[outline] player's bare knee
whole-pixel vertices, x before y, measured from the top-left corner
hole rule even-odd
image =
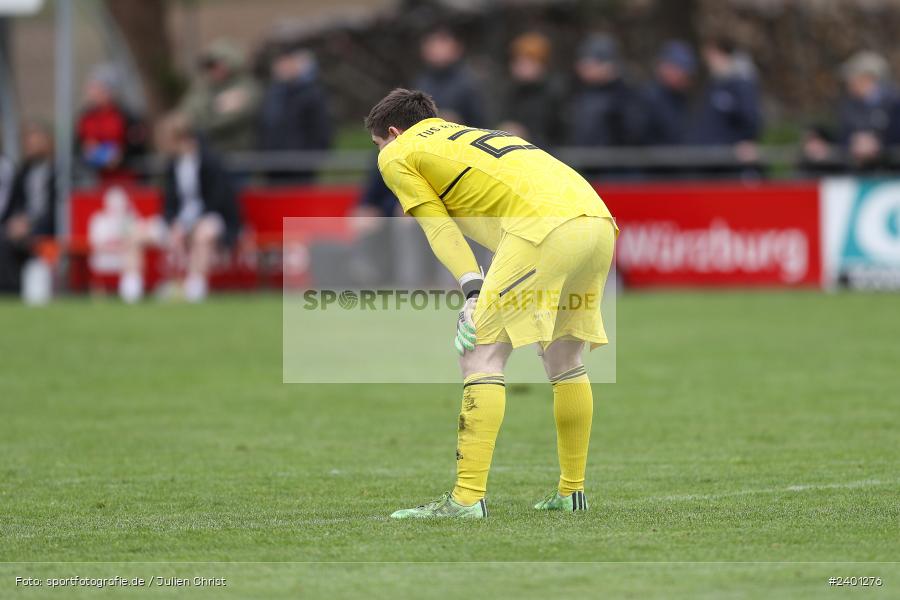
[[[542,354],[542,359],[546,375],[550,378],[579,366],[583,364],[582,353],[583,353],[584,343],[579,340],[557,340],[551,344]]]
[[[511,346],[508,344],[483,344],[481,345],[476,345],[475,350],[467,352],[461,356],[459,362],[463,377],[467,377],[475,373],[502,373],[505,368],[505,365],[511,351]]]
[[[484,345],[477,345],[474,351],[468,351],[460,357],[459,362],[463,377],[467,377],[472,374],[477,373],[491,373],[502,372],[505,363],[498,360],[496,356],[491,352],[489,347]]]

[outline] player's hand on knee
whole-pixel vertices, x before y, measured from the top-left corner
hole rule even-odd
[[[476,295],[467,300],[459,314],[457,324],[457,331],[454,344],[457,351],[461,356],[467,351],[472,351],[475,349],[476,337],[476,333],[473,316],[478,296]]]

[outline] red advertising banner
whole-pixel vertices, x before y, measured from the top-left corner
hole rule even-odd
[[[617,265],[626,285],[635,287],[650,286],[820,286],[821,260],[819,188],[816,182],[751,184],[726,183],[598,184],[597,189],[616,218],[621,230],[617,246]]]
[[[312,217],[303,231],[292,231],[290,246],[292,259],[297,263],[297,256],[305,256],[305,245],[313,240],[325,238],[346,240],[350,235],[347,219],[339,218],[349,215],[360,195],[356,186],[300,186],[279,188],[248,188],[240,195],[239,204],[243,224],[241,236],[235,248],[219,256],[211,274],[211,287],[221,289],[250,289],[262,286],[280,287],[282,279],[283,217]],[[117,207],[117,198],[124,198],[125,210],[132,220],[151,218],[162,211],[161,191],[154,187],[114,186],[109,188],[83,189],[73,193],[71,206],[72,264],[69,283],[72,289],[81,290],[91,286],[114,289],[121,267],[113,261],[103,261],[104,249],[97,243],[98,233],[120,219],[123,207]],[[149,288],[174,273],[179,267],[165,263],[163,254],[155,249],[148,252],[146,277]],[[107,237],[121,237],[107,231]],[[318,217],[339,217],[334,219]]]
[[[306,186],[300,187],[268,188],[249,188],[242,193],[239,200],[244,229],[259,235],[281,235],[283,217],[334,217],[346,216],[355,205],[360,193],[356,186]],[[106,189],[83,189],[75,192],[72,197],[71,220],[72,238],[87,243],[91,217],[103,210]],[[162,208],[161,192],[153,187],[122,187],[134,211],[141,216],[146,217],[158,214]]]
[[[748,184],[731,182],[711,183],[597,184],[597,189],[614,214],[622,230],[617,247],[617,265],[626,285],[637,287],[656,286],[819,286],[821,281],[821,256],[819,186],[817,182]],[[280,285],[281,267],[282,218],[287,217],[339,217],[349,215],[359,198],[359,189],[352,186],[305,186],[271,189],[248,189],[241,195],[240,204],[245,226],[241,242],[229,258],[217,266],[212,282],[215,287],[254,287],[260,284]],[[105,190],[84,190],[72,197],[72,233],[76,244],[88,248],[92,221],[104,211]],[[134,212],[143,218],[161,210],[159,192],[151,187],[126,190]],[[348,238],[346,219],[311,219],[318,229],[307,237]],[[73,287],[82,288],[97,277],[89,261],[83,261],[83,269],[73,270]],[[262,262],[260,252],[270,257]]]

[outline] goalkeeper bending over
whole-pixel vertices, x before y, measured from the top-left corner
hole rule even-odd
[[[585,511],[584,480],[592,417],[592,390],[581,358],[585,342],[595,347],[607,343],[599,309],[600,298],[610,268],[617,229],[610,212],[588,182],[569,167],[524,140],[503,132],[468,127],[439,119],[434,101],[423,92],[395,89],[373,108],[364,122],[380,152],[378,163],[385,182],[402,204],[402,208],[420,223],[438,259],[455,275],[467,299],[459,319],[455,343],[464,379],[462,407],[459,417],[456,484],[452,491],[425,505],[392,513],[393,518],[438,517],[482,518],[488,516],[484,496],[493,451],[505,408],[504,366],[514,347],[539,343],[545,371],[553,387],[558,453],[561,472],[558,488],[534,506],[540,510]],[[495,252],[487,276],[481,273],[464,234]]]

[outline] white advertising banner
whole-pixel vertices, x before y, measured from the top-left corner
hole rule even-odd
[[[826,287],[847,287],[855,289],[900,289],[900,180],[837,178],[823,180],[821,192],[821,229],[823,248],[823,282]]]

